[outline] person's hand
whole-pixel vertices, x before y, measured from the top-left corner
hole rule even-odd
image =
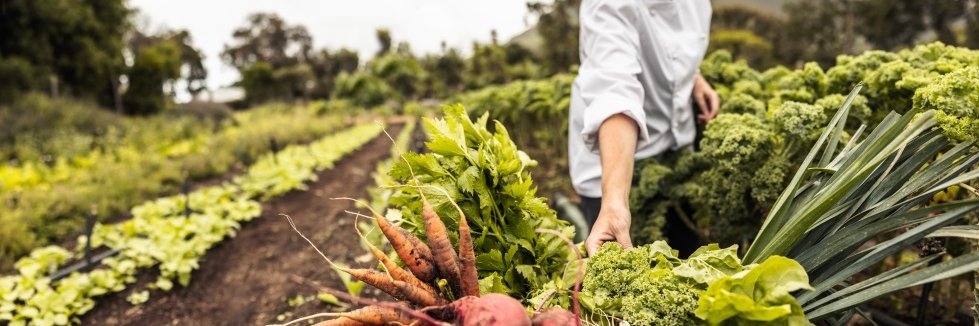
[[[631,248],[632,244],[629,232],[631,224],[631,214],[626,204],[608,204],[603,202],[601,209],[588,237],[585,241],[585,248],[590,257],[600,248],[602,244],[608,241],[617,241],[625,248]]]
[[[703,122],[708,122],[714,118],[719,113],[720,105],[720,99],[717,93],[707,81],[699,74],[696,75],[693,90],[693,98],[697,103],[701,111],[697,118]]]

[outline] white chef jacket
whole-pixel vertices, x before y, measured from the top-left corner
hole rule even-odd
[[[597,136],[600,125],[610,116],[621,113],[636,121],[639,128],[636,160],[651,157],[670,149],[686,146],[693,142],[696,130],[691,104],[692,89],[697,72],[706,50],[712,8],[709,0],[583,0],[580,12],[580,54],[581,64],[571,92],[569,128],[569,164],[572,184],[579,195],[591,197],[601,197],[601,168]]]

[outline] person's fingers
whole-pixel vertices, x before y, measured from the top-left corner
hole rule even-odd
[[[699,107],[701,114],[697,115],[698,119],[703,120],[708,119],[710,112],[710,107],[707,105],[705,95],[701,92],[694,92],[694,99],[697,103]]]
[[[720,105],[720,99],[719,95],[715,92],[710,92],[710,96],[711,114],[710,118],[712,119],[717,116],[718,113],[719,115]]]
[[[631,241],[631,238],[627,230],[623,234],[619,234],[616,239],[623,247],[624,248],[628,249],[633,247],[633,245]]]
[[[586,239],[585,244],[585,248],[587,253],[589,257],[593,255],[598,249],[601,245],[603,241],[599,238],[594,236],[590,236]]]

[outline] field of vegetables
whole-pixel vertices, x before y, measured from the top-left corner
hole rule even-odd
[[[609,243],[591,257],[584,257],[571,223],[561,219],[550,205],[553,194],[568,194],[566,146],[568,109],[573,73],[488,87],[449,96],[440,110],[416,110],[414,115],[345,116],[344,110],[269,106],[230,114],[224,120],[99,117],[104,132],[95,136],[64,133],[36,136],[46,144],[61,142],[54,150],[31,152],[31,144],[16,144],[0,152],[12,165],[0,167],[0,271],[0,325],[116,324],[212,324],[429,325],[837,325],[919,317],[921,301],[932,306],[926,319],[969,324],[975,314],[979,247],[979,51],[933,43],[895,52],[872,51],[840,58],[826,70],[813,62],[795,70],[780,66],[759,72],[723,50],[707,55],[700,70],[724,98],[720,116],[700,129],[696,150],[671,152],[660,160],[638,162],[631,200],[635,249]],[[21,103],[37,107],[73,105],[39,98]],[[670,229],[686,227],[697,239],[677,239]]]

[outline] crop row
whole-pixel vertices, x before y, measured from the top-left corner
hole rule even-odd
[[[43,325],[62,325],[77,321],[76,317],[92,309],[95,304],[94,298],[104,294],[121,291],[136,281],[136,275],[140,270],[155,267],[160,271],[157,279],[147,287],[168,292],[176,283],[186,286],[190,280],[191,272],[199,267],[199,262],[208,249],[228,237],[232,237],[242,224],[261,215],[260,201],[293,190],[303,190],[308,182],[316,179],[316,172],[332,168],[333,164],[377,136],[384,127],[379,124],[362,124],[324,138],[310,144],[290,146],[277,153],[264,155],[241,176],[221,185],[202,188],[188,194],[161,198],[132,208],[133,219],[117,224],[96,226],[91,239],[92,248],[103,247],[120,252],[117,256],[102,260],[102,267],[86,272],[77,272],[57,281],[51,281],[49,277],[59,266],[79,255],[87,239],[81,237],[75,252],[55,246],[39,248],[15,264],[18,275],[0,278],[0,322],[8,322],[12,325],[32,324]],[[130,295],[129,300],[134,303],[146,301],[149,295],[148,288]]]
[[[14,260],[34,248],[79,234],[84,224],[84,218],[94,208],[102,220],[122,215],[130,208],[146,200],[179,192],[184,182],[216,176],[246,165],[271,149],[273,141],[282,146],[314,140],[344,125],[344,118],[334,115],[318,115],[305,107],[266,106],[235,114],[217,130],[185,127],[182,119],[173,118],[175,125],[167,125],[163,117],[141,118],[132,122],[138,131],[126,129],[127,134],[103,137],[114,139],[112,143],[77,156],[57,158],[51,166],[38,162],[23,162],[19,165],[0,166],[0,235],[0,266],[9,267]],[[155,134],[161,143],[150,146],[143,143]],[[187,137],[177,137],[169,133],[187,133]]]

